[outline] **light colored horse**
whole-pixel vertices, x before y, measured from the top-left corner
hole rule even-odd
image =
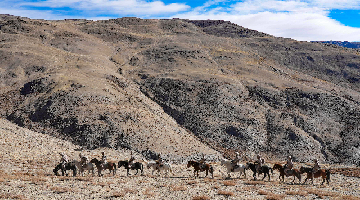
[[[167,176],[169,171],[172,173],[171,166],[169,163],[163,163],[161,167],[156,167],[159,165],[155,162],[150,161],[152,162],[147,163],[147,167],[148,169],[153,168],[152,172],[152,176],[155,170],[158,170],[159,174],[161,171],[165,171]]]
[[[222,159],[221,161],[221,165],[224,165],[227,169],[228,177],[226,178],[230,178],[230,173],[233,172],[240,172],[240,177],[242,173],[245,175],[245,179],[246,177],[245,169],[246,171],[246,168],[247,170],[246,165],[241,165],[243,164],[236,165],[234,169],[233,168],[232,164],[230,160]]]
[[[91,163],[90,162],[83,166],[76,160],[75,160],[73,161],[78,169],[81,176],[84,176],[84,171],[87,170],[88,170],[89,175],[91,171],[94,176],[94,165]]]

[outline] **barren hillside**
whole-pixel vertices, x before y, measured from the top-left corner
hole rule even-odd
[[[140,153],[144,151],[182,157],[197,153],[232,156],[234,151],[240,151],[248,158],[259,152],[269,158],[283,159],[288,155],[292,155],[296,161],[308,161],[316,157],[324,163],[343,163],[359,165],[360,155],[360,88],[360,66],[359,51],[345,48],[279,38],[222,21],[160,20],[146,20],[135,18],[125,18],[102,21],[73,20],[57,21],[34,20],[6,15],[0,15],[0,112],[1,116],[23,127],[62,138],[90,149],[101,147],[108,147],[116,149],[131,149]]]

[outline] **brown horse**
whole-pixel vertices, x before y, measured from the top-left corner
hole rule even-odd
[[[330,169],[321,169],[314,173],[314,178],[317,178],[322,177],[323,181],[321,184],[322,186],[326,179],[328,185],[330,181]],[[307,173],[307,178],[305,180],[303,184],[309,179],[311,179],[313,185],[313,181],[312,174],[313,168],[303,167],[300,168],[300,173]]]
[[[211,174],[213,179],[213,174],[214,170],[212,166],[209,164],[202,164],[198,162],[194,161],[188,161],[187,168],[191,167],[191,165],[194,169],[194,174],[195,177],[199,177],[199,171],[201,172],[206,171],[206,178],[207,176],[209,171]],[[196,172],[197,175],[195,175]]]
[[[288,176],[293,176],[293,182],[295,181],[295,177],[297,177],[299,179],[299,183],[301,183],[301,175],[300,170],[296,169],[294,169],[288,170],[288,173],[290,174],[286,175],[285,172],[285,167],[280,164],[276,163],[275,165],[274,163],[273,170],[278,170],[280,173],[279,178],[281,181],[281,177],[283,182],[284,182],[284,180],[285,174],[288,178]]]
[[[110,173],[111,173],[112,170],[114,176],[116,172],[116,164],[112,162],[107,162],[107,163],[103,165],[102,162],[95,158],[93,158],[90,162],[90,163],[94,163],[96,166],[98,170],[98,175],[101,176],[102,176],[101,171],[104,170],[109,169]]]

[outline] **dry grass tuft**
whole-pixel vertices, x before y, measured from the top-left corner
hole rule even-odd
[[[341,174],[345,176],[354,177],[360,177],[360,168],[336,168],[334,169],[330,169],[331,174],[332,173]]]
[[[7,194],[0,194],[0,199],[14,199],[27,200],[27,198],[26,198],[22,195],[16,195],[9,193],[5,193]]]
[[[112,192],[112,193],[110,197],[111,198],[120,198],[125,196],[126,194],[127,193],[116,191]]]
[[[203,195],[201,196],[195,196],[191,199],[196,200],[209,200],[210,198],[210,197]]]
[[[360,197],[358,197],[350,195],[343,195],[338,199],[347,200],[360,200]]]
[[[218,180],[209,178],[204,178],[203,181],[205,183],[211,182],[215,182]]]
[[[76,179],[74,180],[80,181],[84,181],[88,182],[92,180],[90,177],[76,177]]]
[[[260,191],[259,189],[258,194],[262,195],[266,195],[266,199],[271,200],[279,200],[284,199],[286,195],[282,194],[276,194],[269,191],[261,190]]]
[[[144,192],[143,194],[147,196],[148,197],[154,197],[155,195],[154,191],[153,193],[154,189],[155,188],[147,188]]]
[[[265,185],[265,183],[264,182],[254,181],[245,181],[244,184],[247,185]]]
[[[192,181],[188,181],[187,184],[190,185],[194,185],[198,183],[197,181],[193,180]]]
[[[335,197],[339,196],[339,193],[327,191],[320,190],[314,189],[308,189],[306,190],[309,194],[313,194],[316,195],[320,198],[325,197],[323,196]]]
[[[50,190],[54,192],[55,193],[61,194],[59,193],[73,192],[73,190],[71,188],[67,187],[62,187],[54,186],[56,187],[51,187]]]
[[[109,186],[109,184],[105,182],[101,182],[93,181],[92,183],[93,185],[97,185],[102,187]]]
[[[303,196],[307,196],[308,194],[308,192],[304,191],[296,191],[292,190],[290,191],[286,191],[285,194],[290,195],[296,196],[294,195]]]
[[[173,185],[175,186],[171,186],[171,190],[174,191],[185,191],[188,189],[184,186],[177,186]]]
[[[234,181],[223,181],[223,184],[226,186],[235,186],[236,184],[236,182]]]
[[[137,190],[128,188],[124,188],[123,191],[126,193],[134,194],[137,193]]]
[[[220,195],[229,196],[233,196],[236,195],[232,192],[231,191],[227,191],[219,190],[218,193]]]

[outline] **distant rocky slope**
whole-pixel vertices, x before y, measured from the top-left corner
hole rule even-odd
[[[331,44],[343,47],[349,48],[360,49],[360,42],[356,42],[340,41],[313,41],[316,42],[327,44]]]
[[[360,60],[358,51],[319,43],[302,42],[277,37],[244,28],[225,21],[197,20],[155,20],[132,18],[125,18],[100,21],[76,20],[53,21],[35,20],[6,15],[0,15],[0,87],[0,112],[2,116],[24,127],[65,138],[88,148],[106,147],[131,149],[141,152],[145,150],[163,154],[184,155],[199,152],[215,154],[219,152],[231,158],[234,151],[240,151],[249,158],[259,152],[269,158],[282,159],[291,154],[297,161],[308,161],[314,158],[331,163],[359,164],[360,156]]]

